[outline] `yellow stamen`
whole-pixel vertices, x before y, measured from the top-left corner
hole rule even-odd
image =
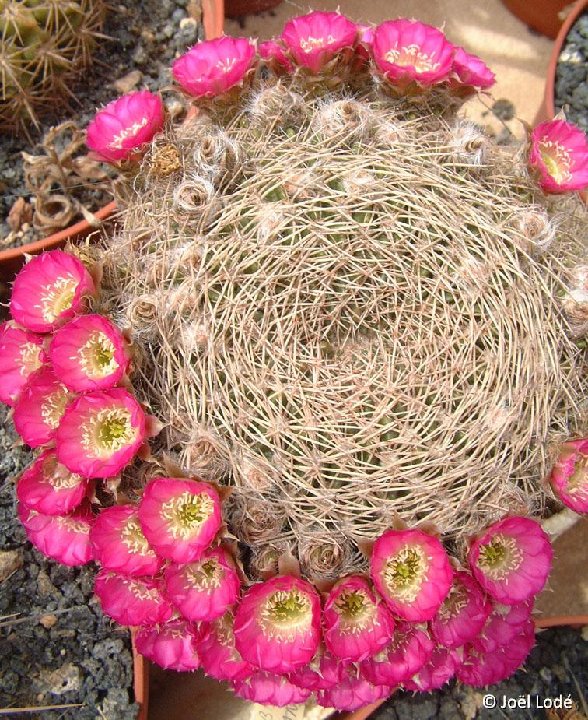
[[[262,628],[267,637],[283,640],[291,640],[300,632],[308,629],[311,622],[311,603],[309,598],[295,589],[288,591],[277,591],[266,599],[261,609],[259,620]]]
[[[119,134],[114,136],[108,146],[111,149],[122,149],[123,142],[129,137],[133,137],[144,127],[149,123],[149,119],[146,115],[138,121],[122,130]]]
[[[392,558],[387,561],[382,573],[382,578],[387,589],[392,596],[403,602],[413,602],[418,595],[425,578],[428,562],[421,548],[417,546],[406,545]]]
[[[42,348],[35,343],[25,343],[20,350],[20,355],[21,361],[19,371],[22,376],[27,375],[27,376],[41,367],[41,354]]]
[[[561,145],[555,141],[544,140],[537,145],[542,159],[550,176],[559,184],[569,181],[571,177],[570,166],[571,168],[571,160],[569,152]]]
[[[42,294],[41,303],[41,309],[43,318],[46,322],[53,323],[57,319],[66,311],[70,309],[73,303],[78,285],[78,280],[70,275],[64,275],[56,280],[53,284],[46,286]]]
[[[124,408],[105,408],[89,418],[82,430],[82,446],[95,457],[107,457],[120,450],[135,440],[137,436],[137,428],[133,427],[131,419],[131,412]]]
[[[421,73],[434,71],[439,68],[440,62],[434,60],[433,57],[423,52],[418,45],[414,44],[397,49],[391,49],[384,55],[387,62],[403,67],[412,67],[416,73]]]
[[[488,543],[481,547],[477,563],[484,573],[493,580],[502,580],[521,565],[523,557],[522,553],[516,541],[513,537],[498,534]]]
[[[124,525],[121,531],[121,539],[124,545],[129,549],[131,553],[137,554],[143,556],[155,556],[154,552],[150,547],[143,533],[136,516],[131,516]]]
[[[341,593],[335,604],[335,609],[340,616],[341,621],[339,627],[340,631],[344,633],[358,633],[371,623],[376,610],[376,606],[368,597],[365,592],[358,590],[349,590]]]
[[[43,465],[43,477],[55,490],[70,489],[76,487],[82,480],[81,476],[71,472],[61,464],[59,464],[55,455],[51,454],[45,458]]]
[[[70,399],[70,394],[64,386],[61,386],[47,396],[41,404],[41,415],[46,424],[52,429],[57,429],[66,407]]]
[[[116,349],[114,344],[106,334],[99,332],[92,334],[78,352],[80,364],[85,373],[90,377],[97,378],[102,378],[110,375],[116,371],[119,365],[115,358],[115,353]]]
[[[210,558],[199,564],[192,565],[187,568],[186,574],[189,584],[186,589],[193,588],[201,590],[206,590],[219,587],[224,575],[223,569],[216,559]]]
[[[185,492],[180,495],[171,499],[167,503],[163,504],[160,513],[161,517],[167,521],[170,533],[174,539],[187,539],[198,534],[202,526],[214,511],[214,503],[210,496],[205,493],[197,495],[189,492]]]

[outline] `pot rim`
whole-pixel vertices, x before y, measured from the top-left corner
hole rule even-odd
[[[544,95],[544,107],[549,120],[555,116],[555,78],[557,70],[557,63],[567,36],[571,28],[578,18],[588,7],[588,0],[578,0],[566,18],[554,42],[548,66]]]

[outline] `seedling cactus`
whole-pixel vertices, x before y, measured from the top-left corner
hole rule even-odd
[[[453,677],[480,686],[508,677],[523,663],[533,644],[532,602],[547,580],[553,550],[539,522],[550,483],[566,505],[584,508],[588,378],[585,374],[577,283],[585,260],[584,205],[560,193],[584,187],[588,146],[563,119],[531,135],[527,148],[498,148],[477,126],[456,116],[463,98],[492,85],[494,75],[481,60],[452,45],[439,30],[414,21],[390,21],[374,29],[356,26],[338,13],[311,13],[288,23],[282,36],[259,46],[245,38],[207,41],[177,60],[172,74],[195,105],[181,126],[162,122],[162,100],[146,90],[132,93],[100,110],[87,133],[92,152],[118,165],[130,181],[119,199],[123,222],[115,235],[85,255],[91,274],[57,253],[29,263],[14,284],[13,321],[0,335],[24,376],[0,365],[11,386],[6,399],[18,407],[41,379],[58,374],[72,396],[45,440],[55,444],[59,477],[74,474],[96,484],[96,520],[61,497],[50,500],[51,482],[43,482],[43,507],[63,509],[83,551],[66,556],[59,539],[72,537],[71,526],[46,541],[55,519],[33,521],[27,502],[30,470],[24,476],[21,514],[31,540],[49,556],[85,562],[91,552],[101,566],[95,588],[104,612],[121,624],[142,626],[136,644],[146,656],[170,669],[202,668],[249,700],[278,705],[307,701],[347,711],[386,697],[399,684],[416,692],[437,689]],[[121,487],[127,504],[113,508],[105,497]]]
[[[67,99],[71,93],[68,84],[90,64],[92,51],[103,22],[106,7],[102,0],[0,0],[0,69],[1,83],[0,106],[0,129],[26,131],[32,126],[38,126],[40,115],[50,113],[57,98]]]

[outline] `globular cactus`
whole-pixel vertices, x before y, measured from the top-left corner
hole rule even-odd
[[[125,199],[124,227],[104,251],[103,309],[130,328],[143,357],[138,392],[166,426],[161,445],[188,472],[236,486],[227,503],[230,529],[257,554],[266,544],[286,540],[314,582],[331,577],[330,568],[312,560],[308,539],[311,528],[315,553],[357,571],[366,566],[360,553],[349,552],[348,544],[381,535],[397,513],[409,526],[426,520],[460,541],[508,512],[533,513],[543,508],[542,485],[558,441],[586,431],[586,379],[581,372],[581,351],[571,336],[560,300],[585,247],[578,203],[568,200],[568,217],[554,220],[547,200],[530,178],[523,153],[497,146],[476,126],[456,117],[454,96],[437,88],[430,96],[391,98],[376,75],[365,73],[361,91],[335,80],[327,90],[300,73],[256,78],[238,103],[202,101],[198,117],[155,138],[135,176],[135,193]],[[172,173],[162,172],[158,159],[164,151],[180,159]]]
[[[0,109],[0,128],[22,132],[39,124],[39,118],[54,111],[56,101],[71,94],[69,83],[91,63],[91,54],[103,22],[106,7],[102,0],[0,0],[0,62],[1,84]]]

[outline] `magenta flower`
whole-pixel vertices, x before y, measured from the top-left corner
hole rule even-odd
[[[357,26],[345,16],[337,12],[315,12],[293,18],[286,23],[281,34],[281,39],[298,65],[307,68],[313,73],[317,73],[344,48],[352,48],[355,44],[358,33]]]
[[[393,638],[390,644],[379,653],[361,663],[359,667],[361,675],[367,680],[374,685],[396,686],[411,678],[429,661],[435,645],[428,635],[422,628],[415,624],[400,621],[396,624]]]
[[[368,61],[371,56],[371,52],[374,35],[374,26],[360,24],[357,26],[358,36],[358,41],[354,51],[361,60]]]
[[[114,388],[106,390],[97,391],[80,396],[69,405],[56,432],[56,442],[57,456],[60,462],[73,472],[89,478],[108,478],[117,475],[125,466],[129,464],[143,443],[146,435],[146,418],[143,410],[135,398],[123,388]]]
[[[114,163],[127,159],[144,144],[151,141],[156,134],[162,129],[164,121],[164,106],[160,95],[144,90],[129,93],[113,101],[97,113],[88,128],[86,142],[89,148],[103,161]]]
[[[320,637],[320,599],[312,585],[300,579],[288,576],[280,576],[252,586],[244,595],[235,614],[234,629],[236,648],[244,659],[260,669],[281,674],[288,673],[311,661],[317,650]]]
[[[246,74],[253,65],[256,53],[255,43],[246,38],[236,38],[224,36],[219,38],[200,42],[179,58],[174,61],[172,68],[173,76],[186,93],[197,98],[211,98],[219,96],[242,82]]]
[[[562,503],[577,513],[588,513],[588,437],[575,440],[571,440],[563,444],[550,476],[550,483],[556,495]]]
[[[211,543],[220,528],[222,520],[220,499],[215,489],[209,484],[189,479],[159,477],[151,480],[146,487],[139,505],[139,521],[146,537],[158,555],[179,564],[190,563],[198,560]]]
[[[250,676],[256,669],[242,658],[235,646],[235,639],[233,629],[233,614],[228,612],[223,616],[215,620],[206,626],[198,642],[198,649],[201,659],[202,666],[207,674],[220,681],[240,681]]]
[[[288,57],[282,44],[279,39],[273,39],[259,43],[258,48],[259,56],[269,65],[276,70],[282,70],[288,72],[292,72],[294,67],[291,61]]]
[[[85,311],[87,297],[95,293],[94,282],[82,262],[75,257],[61,250],[52,250],[33,257],[20,271],[14,281],[10,303],[10,312],[13,319],[27,329],[36,332],[49,333],[72,318],[77,314]]]
[[[334,656],[320,644],[316,654],[309,664],[301,666],[289,675],[289,680],[299,687],[314,691],[327,689],[331,688],[341,682],[347,677],[346,670],[350,662]]]
[[[392,687],[381,685],[377,686],[372,684],[358,675],[356,669],[350,665],[346,670],[345,677],[337,685],[325,690],[317,691],[316,696],[318,705],[344,711],[352,711],[374,702],[387,698],[393,691]]]
[[[516,635],[505,646],[489,651],[476,643],[466,645],[463,660],[456,670],[456,675],[461,682],[476,687],[484,687],[504,680],[511,676],[524,663],[535,643],[535,630],[533,621],[529,618],[520,628]]]
[[[340,580],[329,593],[323,611],[324,638],[327,648],[336,656],[343,659],[359,662],[377,653],[390,642],[395,623],[385,605],[379,602],[367,581],[357,575]]]
[[[431,85],[446,80],[452,68],[454,47],[440,30],[420,22],[406,19],[398,19],[384,22],[375,29],[372,45],[372,54],[378,70],[391,82],[395,84],[415,81],[424,86]]]
[[[467,53],[462,47],[456,47],[454,52],[452,69],[455,73],[460,81],[464,85],[486,89],[495,84],[495,75],[483,61],[475,55]]]
[[[95,559],[104,569],[134,577],[147,575],[154,576],[160,569],[163,561],[158,557],[150,546],[142,532],[138,518],[137,508],[132,505],[116,505],[102,510],[95,522],[91,532],[90,537],[94,550]]]
[[[53,336],[49,349],[49,354],[55,375],[72,391],[83,392],[110,388],[119,383],[129,366],[130,358],[126,342],[121,332],[105,317],[95,314],[79,316],[59,329]]]
[[[441,605],[437,614],[431,621],[431,631],[436,640],[442,645],[449,648],[454,648],[462,646],[478,635],[485,624],[492,609],[491,605],[475,580],[467,572],[457,572],[454,576],[454,580],[449,594]]]
[[[460,664],[460,660],[456,651],[439,646],[434,648],[429,659],[415,675],[410,679],[403,682],[403,688],[410,690],[424,692],[428,692],[439,689],[448,682],[455,674]]]
[[[490,526],[483,535],[472,543],[469,554],[469,562],[473,575],[482,587],[497,601],[506,605],[521,603],[535,595],[544,587],[551,567],[553,551],[548,537],[537,522],[525,517],[508,517]]]
[[[17,481],[16,491],[18,499],[30,508],[46,515],[64,515],[69,513],[81,504],[88,493],[90,481],[72,473],[64,466],[59,464],[54,450],[46,450],[28,466]]]
[[[447,595],[451,586],[453,573],[448,557],[441,543],[438,539],[419,530],[389,530],[378,538],[374,545],[371,560],[371,576],[376,588],[388,605],[393,614],[410,621],[421,622],[432,618]]]
[[[499,648],[507,645],[515,636],[519,634],[531,616],[534,603],[534,597],[523,603],[508,606],[494,603],[492,611],[479,635],[475,640],[475,644],[488,652],[492,652]]]
[[[165,592],[167,597],[186,619],[194,622],[203,621],[211,621],[223,615],[236,601],[239,595],[241,584],[235,568],[224,548],[218,547],[205,553],[199,561],[186,565],[170,565],[165,570]]]
[[[174,613],[173,609],[160,592],[159,584],[156,580],[148,578],[134,578],[104,570],[101,570],[96,576],[94,589],[104,613],[120,624],[126,626],[133,626],[163,624],[169,621]]]
[[[89,534],[93,519],[93,515],[88,504],[84,504],[69,515],[60,516],[43,514],[20,503],[18,504],[18,516],[24,527],[28,538],[35,547],[46,556],[68,566],[79,566],[88,563],[93,557],[92,550],[89,539]]]
[[[283,707],[288,705],[304,703],[311,696],[311,691],[299,687],[290,682],[286,677],[258,670],[245,680],[235,682],[233,686],[236,695],[251,702],[279,707]]]
[[[161,667],[181,672],[188,672],[200,668],[200,662],[196,648],[197,642],[197,634],[194,627],[182,620],[173,620],[162,625],[140,628],[135,638],[135,645],[138,652]]]
[[[48,359],[43,347],[45,341],[44,337],[18,327],[13,322],[5,322],[0,325],[0,402],[13,406],[23,388],[32,374],[41,368]]]
[[[73,397],[62,383],[56,378],[51,369],[46,366],[32,375],[20,394],[14,409],[13,421],[17,432],[30,447],[35,448],[48,443],[53,440],[67,406]]]
[[[529,165],[539,173],[539,184],[544,191],[554,193],[569,191],[582,190],[588,187],[588,141],[583,131],[574,125],[563,120],[555,120],[542,123],[536,126],[531,135],[531,145],[529,155]]]

